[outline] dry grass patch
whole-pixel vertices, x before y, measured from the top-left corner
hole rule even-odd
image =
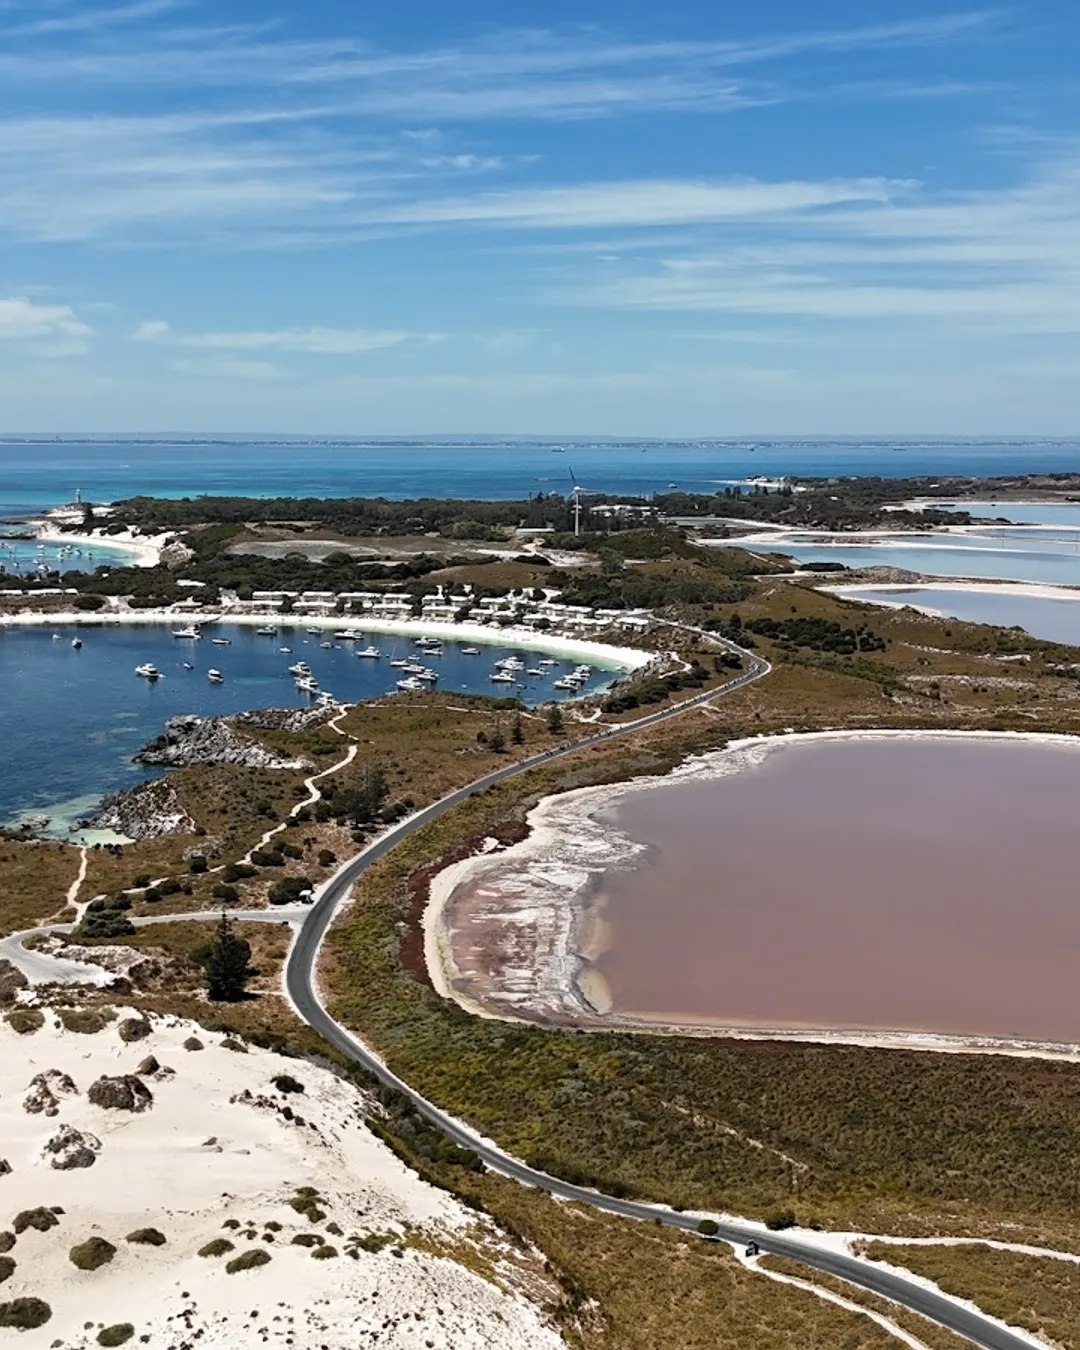
[[[24,841],[0,836],[0,936],[30,928],[49,919],[64,909],[67,890],[78,875],[79,851],[69,845],[47,841]]]
[[[946,1292],[972,1301],[985,1312],[1063,1347],[1080,1345],[1080,1265],[1072,1261],[1022,1255],[999,1250],[980,1244],[940,1246],[906,1246],[871,1242],[863,1252],[869,1258],[901,1266],[938,1284]]]

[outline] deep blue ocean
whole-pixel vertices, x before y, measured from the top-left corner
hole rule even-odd
[[[0,734],[4,771],[0,776],[0,824],[28,811],[50,813],[58,827],[89,811],[101,794],[139,781],[147,772],[131,763],[132,754],[163,729],[165,719],[178,714],[222,715],[259,707],[305,707],[310,700],[296,689],[287,666],[302,659],[310,665],[322,688],[349,702],[389,693],[405,673],[389,664],[392,659],[416,658],[440,672],[439,689],[501,695],[519,693],[526,704],[564,697],[551,683],[577,662],[562,662],[543,678],[519,672],[520,688],[491,684],[494,661],[516,650],[505,646],[483,646],[479,656],[463,655],[460,643],[446,643],[442,657],[425,657],[410,638],[372,634],[371,642],[383,653],[379,660],[357,658],[355,651],[368,643],[342,643],[327,651],[319,645],[330,637],[282,627],[275,638],[258,635],[252,627],[222,624],[204,630],[207,636],[196,642],[174,638],[167,626],[0,629]],[[146,662],[156,665],[163,677],[152,683],[133,674],[136,666]],[[586,689],[599,689],[614,676],[597,668]],[[224,684],[211,684],[206,674],[214,666],[225,676]],[[541,653],[517,652],[530,669]],[[212,636],[231,638],[230,646],[212,645]],[[84,644],[78,651],[70,645],[76,632]]]
[[[393,441],[353,442],[175,441],[0,441],[0,517],[30,514],[73,499],[78,488],[86,500],[107,501],[138,494],[178,497],[199,495],[449,497],[497,500],[571,489],[570,469],[583,488],[637,495],[661,491],[673,484],[686,491],[709,492],[728,481],[763,475],[908,477],[930,474],[987,476],[1036,471],[1080,472],[1080,441],[1004,442],[793,441],[621,442],[571,441]]]

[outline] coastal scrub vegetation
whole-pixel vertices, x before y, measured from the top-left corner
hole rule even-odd
[[[226,913],[222,912],[215,937],[207,947],[201,963],[205,971],[207,995],[214,1002],[238,1002],[245,997],[246,987],[254,972],[250,964],[251,947],[247,940],[236,935]]]
[[[52,1311],[49,1304],[37,1297],[22,1297],[6,1302],[0,1302],[0,1327],[21,1330],[32,1330],[43,1326],[51,1319]]]

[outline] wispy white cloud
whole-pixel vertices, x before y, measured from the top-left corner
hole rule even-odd
[[[277,351],[314,355],[345,356],[360,355],[402,346],[413,341],[431,343],[441,340],[438,334],[414,334],[402,331],[317,326],[276,330],[241,330],[184,334],[176,333],[166,321],[151,320],[140,323],[132,335],[134,341],[156,343],[171,343],[188,348],[229,352]]]
[[[1045,164],[1021,186],[963,193],[908,192],[882,204],[873,203],[803,214],[795,224],[782,219],[748,239],[744,232],[714,238],[710,248],[689,249],[644,263],[638,258],[601,277],[578,274],[562,293],[564,301],[651,310],[719,312],[735,315],[847,320],[931,321],[951,328],[1047,333],[1080,331],[1080,241],[1075,224],[1080,215],[1080,156]]]
[[[59,14],[0,29],[0,39],[9,40],[22,37],[35,37],[65,34],[96,33],[120,25],[140,23],[187,6],[192,0],[135,0],[134,3],[114,7],[81,9],[65,14]]]
[[[0,297],[0,340],[53,339],[84,340],[92,334],[90,326],[79,320],[72,309],[65,305],[45,305],[36,303],[24,296]]]
[[[890,201],[912,188],[912,183],[875,179],[763,182],[752,180],[721,182],[673,180],[635,180],[620,182],[590,182],[569,186],[486,193],[468,197],[374,206],[360,210],[359,218],[372,223],[489,224],[515,228],[552,229],[664,226],[786,215],[846,204]]]
[[[172,362],[172,369],[179,374],[203,379],[229,381],[239,380],[271,383],[291,379],[291,372],[269,362],[239,358],[224,354],[210,358],[182,358]]]

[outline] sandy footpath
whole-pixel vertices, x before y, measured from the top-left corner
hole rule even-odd
[[[361,1093],[322,1069],[251,1047],[246,1054],[222,1046],[223,1037],[174,1018],[155,1019],[148,1037],[125,1044],[115,1023],[94,1035],[65,1031],[48,1009],[44,1028],[22,1037],[0,1020],[0,1160],[0,1234],[13,1232],[20,1211],[59,1206],[49,1231],[23,1230],[0,1262],[0,1303],[29,1295],[47,1301],[53,1316],[39,1330],[0,1330],[0,1346],[89,1348],[103,1326],[132,1323],[133,1343],[177,1350],[199,1343],[208,1347],[287,1346],[300,1350],[359,1345],[447,1350],[554,1350],[564,1342],[523,1294],[504,1238],[453,1199],[419,1180],[365,1126]],[[161,1067],[139,1077],[153,1099],[145,1110],[109,1109],[88,1100],[88,1090],[100,1077],[132,1074],[151,1054]],[[492,1261],[498,1283],[481,1278],[450,1259],[409,1245],[410,1231],[441,1245],[470,1241]],[[76,1130],[92,1164],[57,1170],[45,1148],[63,1130]],[[68,1255],[72,1248],[98,1236],[117,1248],[112,1261],[94,1270],[77,1269]],[[225,1262],[253,1248],[269,1253],[267,1265],[230,1274]],[[304,1185],[318,1191],[318,1214],[304,1216],[288,1203]],[[131,1244],[126,1235],[151,1226],[166,1238],[163,1245]],[[383,1249],[348,1251],[350,1236],[386,1238]],[[337,1253],[329,1259],[313,1259],[314,1247],[292,1244],[298,1233]],[[224,1237],[234,1249],[220,1256],[199,1256],[206,1243]],[[285,1072],[304,1089],[285,1093],[271,1080]],[[36,1076],[45,1074],[48,1091],[27,1097]],[[184,1048],[193,1036],[204,1048]]]
[[[501,1019],[576,1025],[599,1030],[631,1030],[927,1050],[960,1053],[986,1053],[1080,1061],[1080,1045],[881,1029],[756,1024],[707,1018],[695,1022],[624,1017],[612,1011],[607,983],[589,962],[607,947],[606,923],[591,900],[594,879],[608,869],[633,866],[645,847],[622,833],[613,822],[613,810],[624,797],[674,783],[725,776],[750,768],[790,744],[816,741],[937,739],[1015,741],[1056,746],[1080,753],[1080,738],[1054,734],[980,731],[883,729],[797,733],[732,741],[725,749],[688,759],[670,774],[580,789],[542,799],[528,814],[529,834],[500,853],[482,852],[453,864],[433,877],[423,919],[427,968],[436,991],[472,1013]]]

